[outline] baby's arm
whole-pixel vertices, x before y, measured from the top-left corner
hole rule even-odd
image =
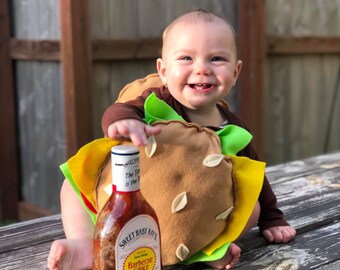
[[[289,225],[287,221],[284,218],[282,211],[278,208],[276,196],[273,191],[267,178],[265,177],[262,189],[260,195],[259,200],[261,208],[261,212],[258,225],[262,234],[268,243],[287,243],[295,237],[296,233],[295,229]]]
[[[120,120],[113,123],[109,125],[108,130],[108,134],[109,138],[114,139],[126,138],[130,138],[134,145],[138,146],[147,145],[147,137],[154,135],[160,134],[161,128],[148,125],[138,120],[132,119],[126,119],[124,120]]]

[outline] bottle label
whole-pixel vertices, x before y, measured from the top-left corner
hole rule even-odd
[[[115,187],[117,191],[124,192],[131,192],[136,191],[140,189],[140,175],[139,158],[139,154],[130,155],[126,155],[112,154],[112,182]]]
[[[161,270],[160,247],[160,233],[157,224],[153,218],[148,215],[138,215],[129,221],[121,230],[117,238],[115,247],[116,269],[131,270]]]

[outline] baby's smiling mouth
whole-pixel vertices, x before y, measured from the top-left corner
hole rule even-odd
[[[195,84],[189,84],[190,87],[198,90],[211,89],[209,88],[213,87],[213,84],[207,83],[197,83]]]

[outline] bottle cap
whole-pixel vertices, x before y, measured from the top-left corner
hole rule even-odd
[[[111,148],[111,153],[117,155],[132,155],[137,154],[139,153],[139,149],[137,147],[130,145],[119,145]]]

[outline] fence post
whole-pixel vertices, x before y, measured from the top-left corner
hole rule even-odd
[[[1,148],[0,155],[1,188],[0,193],[0,220],[11,219],[18,219],[19,184],[18,161],[16,119],[15,98],[13,78],[12,61],[10,57],[10,23],[9,0],[2,0],[0,3],[0,106],[1,110],[0,117],[0,124],[1,128],[0,137]]]
[[[265,0],[239,0],[239,39],[240,57],[243,62],[242,70],[240,76],[240,97],[239,110],[241,119],[244,121],[251,130],[254,137],[254,145],[261,158],[264,158],[264,111],[264,74],[266,54],[265,47],[265,7]]]
[[[63,74],[65,117],[67,149],[67,156],[69,157],[75,154],[79,148],[93,139],[91,95],[92,89],[92,50],[90,32],[90,27],[88,4],[88,0],[60,0],[61,46],[61,62]]]

